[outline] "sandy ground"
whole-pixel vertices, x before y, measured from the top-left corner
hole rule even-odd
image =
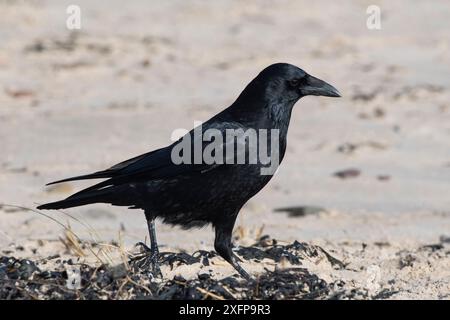
[[[348,269],[338,270],[313,263],[307,267],[325,280],[344,279],[348,286],[369,287],[374,296],[385,289],[397,292],[388,298],[450,299],[450,256],[447,242],[450,235],[450,75],[449,3],[437,2],[432,5],[423,1],[376,1],[382,11],[382,30],[366,29],[366,7],[374,1],[324,2],[280,1],[275,5],[269,1],[166,2],[131,1],[125,6],[119,1],[78,1],[82,11],[82,29],[76,32],[67,30],[65,25],[67,1],[0,1],[0,203],[33,208],[38,204],[65,197],[87,184],[76,183],[44,188],[46,182],[104,168],[130,157],[168,144],[174,128],[193,128],[194,121],[204,121],[231,103],[249,80],[268,64],[281,61],[293,63],[336,86],[344,96],[340,99],[306,97],[296,105],[291,123],[287,155],[276,177],[242,211],[238,220],[239,244],[249,244],[261,232],[281,241],[299,240],[322,246],[348,264]],[[37,213],[0,205],[0,249],[16,256],[37,257],[65,251],[60,241],[64,230],[55,222]],[[45,213],[67,225],[82,239],[103,242],[123,242],[127,248],[146,237],[146,227],[142,213],[103,205],[94,205],[66,211],[89,227],[60,212]],[[157,225],[161,247],[192,252],[198,249],[211,249],[213,234],[210,228],[188,231]],[[332,173],[351,168],[359,170],[357,177],[340,179]],[[309,214],[289,214],[275,210],[284,207],[306,207]],[[263,266],[245,264],[250,271],[258,272]],[[198,271],[191,269],[174,271],[193,276]],[[228,266],[223,266],[217,276],[233,272]]]

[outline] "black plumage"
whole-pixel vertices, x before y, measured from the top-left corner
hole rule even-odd
[[[61,209],[95,203],[108,203],[114,205],[143,209],[148,223],[151,245],[148,261],[152,266],[154,271],[160,271],[157,264],[158,254],[154,224],[154,220],[158,218],[167,223],[188,228],[211,224],[216,229],[215,250],[226,260],[245,278],[250,279],[249,275],[238,265],[238,259],[232,252],[231,237],[236,218],[243,205],[266,185],[273,175],[261,175],[261,168],[269,166],[258,159],[255,163],[248,163],[249,151],[253,143],[250,139],[234,140],[235,152],[232,157],[234,163],[190,163],[175,164],[172,157],[173,148],[183,141],[182,138],[171,145],[122,162],[106,170],[53,182],[57,183],[76,180],[105,178],[108,179],[74,194],[66,199],[42,205],[37,209]],[[317,95],[339,97],[339,93],[335,88],[323,81],[311,76],[299,68],[290,64],[278,63],[265,68],[257,77],[250,82],[232,105],[202,124],[201,132],[205,133],[209,129],[217,129],[223,136],[223,142],[220,146],[226,155],[226,133],[228,129],[257,130],[264,129],[271,130],[276,129],[279,134],[279,142],[276,146],[268,137],[257,137],[258,143],[256,147],[259,151],[260,139],[266,139],[268,155],[276,155],[280,163],[285,156],[287,140],[287,134],[293,106],[302,96]],[[245,153],[247,162],[243,164],[235,163],[240,151]],[[194,151],[194,129],[189,133]],[[208,143],[203,141],[201,145],[202,152]]]

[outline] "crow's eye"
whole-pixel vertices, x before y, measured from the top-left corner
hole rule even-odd
[[[306,76],[302,76],[304,77],[292,79],[288,81],[290,86],[294,88],[297,88],[301,86],[306,84],[307,80],[307,78]]]
[[[291,79],[293,80],[289,80],[289,84],[293,87],[297,87],[299,85],[300,81],[300,79]]]

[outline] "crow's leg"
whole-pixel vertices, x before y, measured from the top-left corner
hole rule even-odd
[[[150,248],[142,242],[137,243],[137,246],[140,246],[143,254],[137,257],[133,260],[139,260],[137,265],[141,268],[147,268],[151,267],[153,274],[158,276],[162,276],[162,274],[159,265],[159,251],[157,243],[156,235],[155,224],[154,218],[147,218],[147,222],[150,240]]]
[[[252,277],[239,265],[238,261],[242,261],[232,252],[232,245],[231,240],[232,236],[232,232],[234,224],[234,218],[232,223],[228,222],[226,225],[216,224],[215,227],[215,241],[214,246],[217,253],[228,262],[237,270],[240,275],[248,281],[253,281]]]

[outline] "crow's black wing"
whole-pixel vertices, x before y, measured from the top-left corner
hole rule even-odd
[[[143,159],[151,156],[153,154],[160,153],[166,148],[162,148],[157,150],[146,153],[132,158],[119,163],[105,170],[100,171],[89,174],[72,177],[63,179],[48,183],[47,185],[50,185],[65,182],[81,180],[93,179],[110,178],[115,176],[119,174],[121,170]]]
[[[149,152],[114,165],[108,169],[90,174],[65,179],[49,183],[51,184],[70,181],[89,179],[110,178],[82,191],[97,189],[108,186],[142,181],[147,180],[165,179],[185,174],[199,174],[203,172],[210,171],[222,165],[219,163],[205,164],[207,163],[194,164],[188,163],[174,164],[172,157],[172,151],[173,147],[180,143],[190,134],[191,152],[195,150],[195,139],[193,130],[175,143],[164,148]],[[243,129],[238,123],[226,122],[220,123],[213,123],[206,126],[203,130],[210,129],[215,129],[224,134],[226,129]],[[225,150],[225,140],[220,147]],[[237,148],[238,152],[241,150],[247,150],[244,148]],[[203,149],[207,143],[202,141]],[[237,139],[236,143],[241,143]]]
[[[198,164],[185,163],[177,164],[172,160],[172,151],[178,144],[183,142],[187,135],[193,136],[192,131],[170,146],[153,151],[130,159],[117,164],[106,170],[87,175],[70,178],[58,181],[58,182],[98,178],[110,178],[78,192],[63,200],[41,205],[37,209],[59,209],[72,207],[99,202],[112,203],[118,205],[132,205],[127,202],[117,202],[121,193],[129,191],[129,184],[160,179],[167,179],[182,175],[187,176],[191,175],[206,174],[217,169],[227,162],[230,156],[225,152],[231,145],[237,151],[232,153],[232,157],[236,158],[242,156],[242,152],[247,153],[246,142],[238,139],[231,141],[224,139],[214,146],[223,149],[225,158],[220,162],[213,162],[209,164],[205,162]],[[235,123],[222,123],[216,124],[214,123],[208,127],[218,129],[222,136],[226,136],[226,129],[241,127]],[[209,143],[203,141],[203,136],[199,136],[202,141],[202,152]],[[194,141],[196,138],[190,139],[191,151],[195,150]]]

